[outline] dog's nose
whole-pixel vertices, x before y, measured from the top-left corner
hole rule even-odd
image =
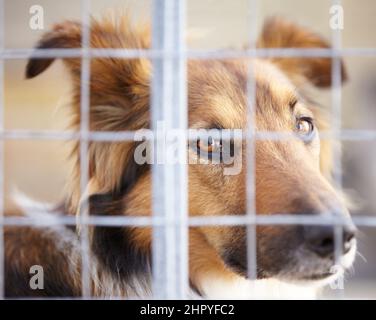
[[[333,226],[304,226],[304,237],[307,248],[322,257],[328,257],[334,254],[335,246],[335,241],[334,230]],[[347,253],[351,248],[351,241],[355,236],[355,228],[351,226],[344,226],[343,229],[342,243],[343,253]]]

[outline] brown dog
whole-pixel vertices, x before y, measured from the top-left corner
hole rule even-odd
[[[252,60],[193,60],[188,62],[188,85],[189,127],[199,129],[247,129],[247,70],[251,62],[256,81],[255,122],[258,131],[291,132],[299,138],[276,141],[257,140],[256,145],[256,209],[258,214],[267,215],[279,213],[324,215],[338,213],[347,217],[348,212],[330,182],[331,156],[329,142],[320,142],[318,131],[325,126],[320,110],[301,90],[302,84],[309,82],[318,87],[329,87],[331,83],[331,58],[275,58]],[[76,296],[81,294],[80,279],[80,256],[78,235],[73,231],[64,227],[45,229],[8,227],[6,231],[6,291],[9,296],[47,295],[54,296]],[[142,58],[130,59],[96,58],[91,63],[90,98],[90,129],[97,131],[137,130],[150,127],[150,89],[151,61]],[[258,226],[257,231],[257,271],[259,279],[276,279],[284,282],[327,283],[339,275],[332,273],[334,244],[332,227],[322,226]],[[138,165],[133,158],[138,142],[89,142],[90,181],[87,190],[91,215],[140,215],[151,214],[151,170],[148,164]],[[205,297],[257,297],[262,293],[252,292],[252,282],[246,279],[246,238],[245,227],[198,227],[189,229],[189,277],[192,288]],[[150,266],[151,228],[93,227],[91,234],[93,295],[102,296],[144,295],[150,291]],[[197,164],[189,164],[189,215],[243,215],[246,211],[246,179],[245,144],[243,140],[240,154],[242,167],[238,175],[224,175],[225,163],[214,164],[199,160]],[[106,19],[101,22],[93,21],[91,27],[91,48],[150,48],[149,30],[132,27],[125,17],[115,21]],[[258,48],[328,48],[328,44],[314,33],[286,21],[275,18],[267,21],[258,42]],[[68,21],[57,25],[41,39],[37,48],[79,48],[81,44],[81,27],[79,23]],[[80,189],[79,143],[71,153],[76,165],[70,177],[64,212],[72,215],[77,214],[81,198]],[[71,75],[74,86],[72,110],[74,117],[72,127],[79,130],[80,116],[80,59],[63,59]],[[344,227],[342,264],[345,269],[351,266],[355,256],[356,246],[353,226]],[[211,138],[206,144],[198,140],[195,148],[188,148],[189,159],[197,159],[197,152],[221,156],[222,148],[221,142]],[[45,290],[34,291],[29,288],[29,267],[34,264],[43,265],[45,272]],[[47,69],[54,59],[30,59],[26,72],[27,78],[33,78]]]

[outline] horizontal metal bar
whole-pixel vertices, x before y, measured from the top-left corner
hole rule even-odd
[[[120,132],[102,131],[94,131],[83,134],[79,132],[68,131],[50,130],[30,130],[17,129],[13,130],[6,130],[0,133],[0,139],[9,140],[60,140],[67,141],[71,140],[74,141],[81,140],[85,139],[93,141],[134,141],[134,137],[135,131],[124,131]]]
[[[1,59],[11,60],[35,58],[35,59],[58,58],[123,58],[127,59],[142,58],[160,58],[163,56],[161,51],[138,49],[127,49],[105,48],[97,48],[99,49],[92,48],[88,49],[74,48],[71,49],[65,48],[53,49],[4,49],[0,54]]]
[[[48,130],[33,130],[13,129],[11,130],[0,131],[0,140],[52,140],[75,141],[85,139],[92,141],[101,141],[105,142],[116,141],[134,141],[134,135],[139,131],[121,131],[117,132],[107,131],[93,131],[89,132],[84,136],[79,132],[70,131]],[[332,131],[324,131],[320,132],[320,140],[331,139],[346,141],[371,141],[376,140],[376,130],[364,130],[344,129],[337,133],[333,133]],[[301,139],[291,132],[279,132],[259,131],[255,133],[255,139],[260,140],[294,140]],[[192,131],[186,136],[190,139],[197,139],[197,134]],[[153,136],[145,136],[145,139],[149,140],[153,140]],[[246,138],[245,133],[242,138]],[[224,134],[221,138],[225,138]]]
[[[223,215],[201,216],[188,217],[188,225],[192,227],[203,226],[225,226],[248,225],[321,225],[346,225],[349,220],[336,216],[318,216],[299,214],[300,215],[284,214],[275,214],[271,215],[258,215],[254,216],[240,215]],[[159,226],[164,226],[172,223],[167,221],[162,217],[140,216],[90,216],[86,219],[85,224],[93,226],[134,226],[138,227]],[[76,217],[72,216],[61,216],[57,215],[53,217],[49,216],[42,218],[39,215],[38,219],[32,217],[18,216],[4,216],[3,226],[49,226],[76,225]],[[376,227],[376,216],[370,215],[358,215],[352,217],[353,223],[358,226],[371,227]],[[35,213],[41,214],[41,212],[35,211]]]
[[[331,49],[317,48],[259,48],[251,50],[247,49],[193,50],[187,50],[178,54],[183,54],[189,59],[227,59],[256,58],[301,57],[305,58],[316,57],[326,57],[330,58],[337,57],[355,56],[364,57],[372,57],[376,56],[376,48],[344,48],[335,50]],[[145,58],[149,59],[164,58],[174,58],[178,56],[177,51],[165,52],[160,50],[144,49],[126,49],[110,48],[70,49],[63,48],[59,49],[5,49],[0,52],[0,59],[9,60],[26,59],[33,58],[37,59],[54,58],[80,58],[84,57],[91,58],[122,58],[126,59]]]

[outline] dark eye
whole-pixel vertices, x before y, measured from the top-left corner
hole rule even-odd
[[[314,124],[313,123],[313,119],[309,117],[301,117],[296,120],[296,130],[297,132],[304,140],[309,142],[313,138],[315,130]]]
[[[235,141],[233,135],[235,133],[226,131],[225,132],[216,132],[209,136],[197,139],[192,147],[196,152],[200,159],[205,160],[209,160],[213,164],[218,164],[220,163],[227,164],[232,161],[235,154]]]
[[[209,154],[215,153],[216,152],[220,152],[222,147],[222,142],[220,139],[216,139],[212,137],[210,137],[206,140],[201,140],[200,138],[197,142],[197,149],[202,152]]]

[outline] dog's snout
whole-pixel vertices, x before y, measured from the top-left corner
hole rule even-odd
[[[333,226],[304,226],[304,237],[307,248],[322,257],[328,257],[334,254],[335,246],[335,239],[334,230]],[[351,226],[343,226],[342,244],[342,248],[344,255],[350,251],[352,244],[352,240],[355,236],[355,228]]]

